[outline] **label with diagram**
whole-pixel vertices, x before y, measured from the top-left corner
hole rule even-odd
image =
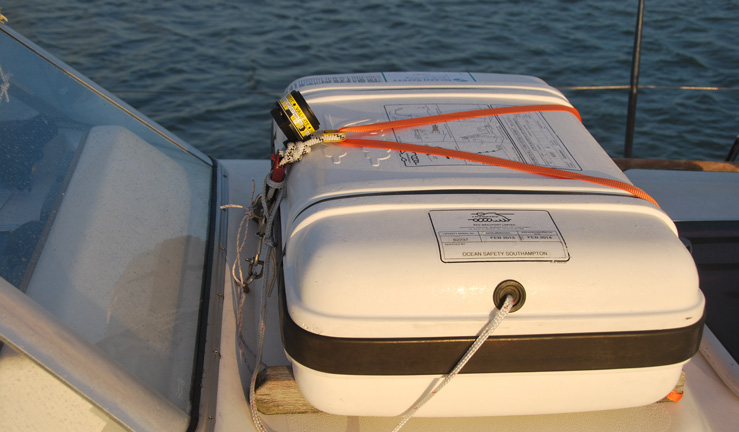
[[[431,210],[429,215],[439,246],[441,261],[446,262],[542,261],[568,261],[569,255],[565,241],[549,212],[544,210]]]
[[[440,147],[491,156],[535,165],[568,170],[582,170],[579,165],[541,112],[531,112],[468,119],[394,130],[396,142]],[[392,104],[384,106],[389,120],[396,120],[499,107],[485,104]],[[456,159],[415,153],[401,152],[400,157],[406,167],[427,166],[468,165],[477,163]]]

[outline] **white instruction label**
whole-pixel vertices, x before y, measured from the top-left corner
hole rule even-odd
[[[439,245],[441,260],[445,262],[527,261],[568,261],[569,255],[564,239],[548,211],[542,210],[436,210],[428,212]]]
[[[460,120],[395,130],[395,137],[397,142],[417,144],[445,148],[496,157],[535,165],[568,170],[582,170],[579,165],[541,112],[530,112]],[[490,105],[474,104],[393,104],[384,106],[389,120],[396,120],[499,107]],[[440,166],[477,164],[472,162],[438,156],[401,152],[400,157],[405,166]]]

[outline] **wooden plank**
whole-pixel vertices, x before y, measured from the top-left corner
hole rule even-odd
[[[630,169],[646,169],[669,170],[696,171],[725,172],[739,172],[739,162],[706,161],[688,160],[650,159],[620,158],[614,158],[613,160],[622,171]]]
[[[303,396],[300,392],[295,382],[291,366],[272,366],[264,369],[258,374],[256,384],[256,405],[258,410],[265,415],[317,413],[319,410],[312,406]]]

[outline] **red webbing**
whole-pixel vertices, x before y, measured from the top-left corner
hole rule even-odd
[[[418,153],[471,161],[536,174],[565,179],[574,179],[623,190],[637,197],[645,200],[659,207],[656,201],[644,191],[631,184],[611,179],[601,178],[553,168],[545,167],[474,153],[438,147],[378,140],[372,140],[356,138],[348,138],[338,144],[358,147],[388,149],[397,151]],[[530,105],[476,110],[390,121],[357,126],[349,126],[338,129],[342,133],[367,133],[390,129],[404,128],[474,118],[521,113],[551,111],[563,111],[573,113],[581,122],[581,117],[576,109],[568,106],[552,104],[544,105]]]

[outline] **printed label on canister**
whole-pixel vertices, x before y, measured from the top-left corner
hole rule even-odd
[[[431,210],[428,214],[439,245],[441,261],[447,262],[529,261],[568,261],[569,255],[564,239],[549,212],[544,210]]]

